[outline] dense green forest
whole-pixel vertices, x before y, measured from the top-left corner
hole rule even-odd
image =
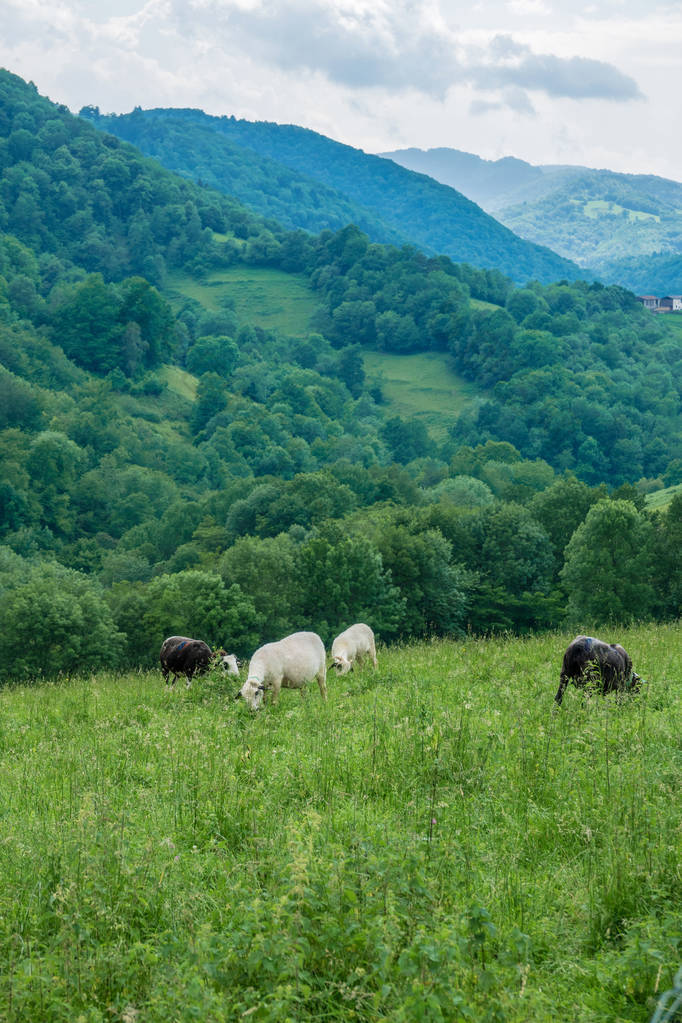
[[[339,214],[361,207],[353,221],[367,231],[373,241],[381,242],[404,238],[430,255],[444,253],[456,261],[465,261],[479,267],[501,270],[519,283],[535,277],[546,284],[559,278],[575,279],[582,274],[577,265],[546,248],[521,239],[459,193],[423,175],[410,172],[391,161],[345,146],[315,132],[295,126],[209,116],[198,110],[159,109],[144,111],[137,107],[130,115],[101,115],[97,108],[87,107],[80,112],[100,128],[133,143],[145,154],[156,157],[166,166],[197,181],[205,181],[238,198],[257,212],[281,218],[282,204],[288,206],[287,222],[294,227],[316,230],[338,223]]]
[[[507,629],[523,632],[565,622],[676,618],[680,611],[682,499],[677,497],[664,513],[646,511],[644,492],[682,481],[680,394],[682,334],[640,308],[628,291],[580,282],[515,287],[504,274],[373,242],[355,226],[313,235],[260,218],[229,197],[176,176],[125,143],[39,96],[34,87],[5,72],[0,74],[0,582],[3,642],[14,652],[0,667],[0,679],[154,662],[163,635],[183,631],[247,655],[258,642],[307,626],[329,638],[354,620],[369,619],[382,640]],[[439,441],[415,420],[401,419],[365,373],[363,352],[441,352],[481,395]],[[239,295],[234,274],[252,275],[270,306],[269,327]],[[302,312],[279,312],[285,283],[305,300]]]
[[[310,176],[288,168],[285,164],[242,145],[216,130],[211,122],[189,121],[177,110],[178,118],[161,117],[154,122],[137,110],[130,117],[101,116],[95,108],[83,108],[81,115],[94,123],[101,129],[132,143],[147,155],[155,157],[170,170],[235,197],[255,212],[278,221],[280,225],[291,230],[300,228],[315,233],[326,229],[337,230],[352,222],[378,242],[405,244],[410,238],[380,219],[372,210]]]

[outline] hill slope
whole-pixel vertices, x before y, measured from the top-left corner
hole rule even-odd
[[[430,253],[443,253],[460,262],[499,270],[518,282],[534,279],[546,282],[563,278],[574,280],[581,276],[578,267],[547,249],[523,241],[457,192],[425,176],[407,171],[391,161],[367,154],[300,127],[209,116],[198,110],[157,109],[116,116],[102,116],[90,107],[80,112],[100,128],[133,143],[142,151],[195,180],[207,180],[261,212],[276,212],[282,191],[297,193],[297,199],[289,207],[289,220],[298,227],[325,226],[332,214],[325,207],[332,203],[333,217],[356,212],[373,240],[405,239]],[[301,200],[305,195],[324,210],[312,219],[308,203]],[[323,184],[325,191],[311,189],[311,180]],[[235,146],[242,147],[241,160],[236,159]]]
[[[0,72],[0,538],[1,645],[14,653],[0,662],[0,681],[154,662],[163,635],[183,632],[247,655],[259,643],[307,626],[330,640],[341,624],[369,618],[382,640],[503,629],[534,630],[560,622],[567,604],[561,576],[569,539],[596,505],[592,530],[615,515],[621,531],[617,581],[594,594],[592,565],[581,548],[573,569],[589,567],[588,587],[572,586],[570,596],[602,619],[679,615],[678,498],[659,521],[646,518],[633,482],[646,474],[648,491],[682,478],[681,339],[620,289],[582,282],[515,289],[505,276],[404,247],[378,245],[353,226],[315,236],[266,221],[224,195],[175,175],[127,144],[44,99],[27,82]],[[408,355],[425,387],[406,390],[396,361]],[[423,423],[435,396],[439,407],[435,438]],[[365,377],[383,364],[387,392]],[[623,487],[612,506],[604,480]],[[556,477],[565,468],[583,477]]]
[[[456,150],[442,148],[429,150],[408,149],[382,154],[401,165],[426,174],[463,192],[524,238],[548,246],[582,266],[594,268],[604,280],[613,281],[638,292],[679,293],[682,286],[682,183],[650,175],[625,174],[576,166],[535,166],[512,158],[490,161]]]
[[[539,457],[556,467],[574,469],[593,484],[607,479],[612,484],[673,473],[679,457],[680,335],[657,323],[625,293],[583,283],[518,290],[498,272],[476,270],[441,257],[428,260],[412,249],[375,246],[355,227],[314,237],[302,231],[290,232],[249,212],[235,200],[173,174],[126,143],[41,98],[33,87],[6,73],[0,79],[5,136],[1,140],[0,216],[10,232],[2,251],[8,323],[27,321],[82,369],[103,376],[117,371],[130,382],[172,360],[200,376],[221,366],[222,382],[205,383],[191,427],[197,442],[213,444],[224,426],[231,444],[226,462],[237,472],[271,469],[285,475],[331,462],[340,449],[333,435],[345,413],[316,395],[307,418],[297,406],[298,372],[321,373],[326,382],[304,375],[301,386],[328,388],[336,376],[344,383],[343,400],[368,396],[359,353],[351,345],[395,355],[437,352],[451,356],[454,371],[488,398],[467,408],[451,429],[451,442],[511,441],[524,457]],[[367,414],[373,423],[364,440],[356,433],[345,449],[365,461],[395,459],[405,462],[437,452],[427,434],[389,442],[382,425],[392,409],[376,402],[353,410],[341,431],[358,431],[353,419]],[[365,156],[310,133],[266,125],[265,141],[285,147],[303,135],[327,159],[331,151],[352,165]],[[242,408],[244,399],[267,405],[257,421],[271,431],[261,444],[278,452],[262,458],[254,437],[236,429],[226,408]],[[261,126],[214,118],[208,123],[250,135]],[[253,321],[254,296],[262,291],[264,318]],[[9,338],[5,346],[8,367],[21,367]],[[153,126],[178,120],[172,112],[150,118]],[[177,299],[167,290],[179,277],[186,282]],[[380,168],[406,174],[389,161],[373,158]],[[44,384],[29,359],[29,383]],[[281,432],[282,405],[286,406],[286,444]],[[124,123],[148,123],[142,112]],[[141,275],[160,285],[157,293]]]

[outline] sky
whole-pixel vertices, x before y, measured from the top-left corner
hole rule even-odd
[[[76,112],[84,105],[98,106],[103,113],[124,113],[135,107],[197,107],[211,114],[302,125],[370,153],[410,147],[451,147],[492,159],[513,155],[536,164],[571,163],[631,173],[652,173],[682,181],[682,1],[658,4],[655,0],[493,0],[489,2],[450,0],[38,0],[0,0],[0,66],[34,83],[40,93]]]

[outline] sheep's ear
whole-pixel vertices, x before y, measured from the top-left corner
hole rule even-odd
[[[234,697],[235,701],[239,699],[241,695],[241,690],[238,690]]]

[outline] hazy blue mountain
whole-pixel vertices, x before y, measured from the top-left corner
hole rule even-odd
[[[596,270],[603,280],[618,283],[636,291],[679,292],[682,275],[682,183],[652,175],[624,174],[602,169],[561,165],[535,166],[512,157],[491,161],[454,149],[440,148],[427,150],[408,149],[382,154],[403,166],[424,173],[463,192],[520,236],[548,247],[583,266]]]
[[[533,278],[545,282],[563,278],[572,280],[586,275],[576,265],[544,247],[529,243],[499,223],[461,193],[425,175],[412,172],[394,162],[342,144],[317,133],[295,126],[210,116],[198,110],[159,109],[143,111],[137,107],[131,114],[102,116],[92,107],[80,112],[101,129],[135,144],[141,151],[186,176],[212,184],[263,214],[281,217],[280,205],[287,205],[287,225],[312,230],[335,225],[343,214],[363,228],[374,241],[406,240],[430,254],[446,254],[456,261],[502,271],[519,283]]]
[[[378,154],[410,170],[427,175],[461,192],[483,208],[491,212],[507,201],[513,201],[516,191],[527,186],[538,185],[543,176],[542,169],[512,156],[493,161],[462,151],[445,147],[426,149],[411,148]]]

